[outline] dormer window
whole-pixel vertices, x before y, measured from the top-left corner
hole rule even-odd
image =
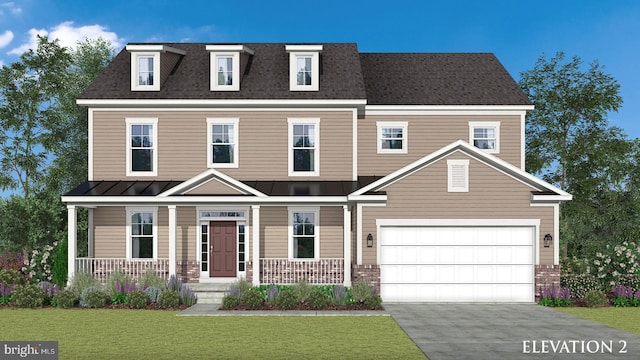
[[[290,91],[319,91],[319,55],[322,50],[322,45],[285,45],[286,50],[290,55]]]
[[[157,91],[160,89],[159,73],[160,53],[135,53],[131,55],[134,62],[134,68],[132,72],[132,91]]]
[[[252,55],[254,51],[242,45],[207,45],[206,48],[210,53],[210,72],[211,76],[210,83],[210,91],[240,91],[241,67],[241,54],[246,53]]]
[[[159,91],[161,82],[168,76],[168,71],[162,73],[162,69],[160,65],[162,54],[168,52],[179,55],[186,55],[185,51],[167,46],[163,45],[127,45],[126,48],[131,54],[131,91]],[[177,62],[179,57],[175,56],[171,58],[165,58],[165,68],[170,69]]]

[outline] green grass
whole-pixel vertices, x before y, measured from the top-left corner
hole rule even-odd
[[[611,307],[595,308],[573,307],[569,307],[567,308],[556,308],[557,310],[593,321],[621,330],[640,335],[640,308],[623,308]]]
[[[49,308],[45,309],[0,309],[0,340],[22,340],[59,341],[60,359],[90,358],[95,359],[112,359],[116,358],[149,359],[203,358],[242,359],[252,358],[269,359],[295,358],[306,359],[385,359],[389,358],[408,359],[424,359],[424,355],[395,322],[388,316],[359,317],[177,317],[175,311],[58,309]]]

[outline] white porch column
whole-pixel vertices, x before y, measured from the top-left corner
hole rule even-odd
[[[88,239],[88,250],[87,254],[89,258],[93,258],[94,256],[94,249],[95,245],[94,240],[94,227],[93,208],[88,208],[88,235],[87,233]]]
[[[253,239],[251,248],[252,252],[252,278],[253,276],[252,283],[254,285],[260,285],[260,280],[259,276],[260,272],[260,225],[260,205],[252,205],[252,239]]]
[[[362,222],[363,220],[362,215],[362,211],[363,207],[361,204],[357,204],[356,209],[356,248],[356,261],[357,265],[361,265],[363,261],[362,256],[362,247],[363,235]]]
[[[169,239],[169,276],[176,275],[176,267],[177,263],[176,250],[176,205],[168,205],[168,211],[169,219],[168,223]]]
[[[344,204],[343,209],[344,248],[343,252],[344,256],[344,287],[351,287],[351,212],[349,206],[345,205]]]
[[[68,285],[76,272],[76,263],[77,241],[77,211],[75,205],[67,205],[68,213]]]

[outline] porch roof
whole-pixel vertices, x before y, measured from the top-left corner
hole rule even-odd
[[[363,187],[381,178],[381,176],[359,176],[357,181],[261,181],[257,180],[241,182],[269,196],[346,196]],[[148,181],[102,180],[100,181],[87,181],[69,192],[64,196],[156,196],[185,182],[172,180],[164,181],[155,180]],[[208,195],[176,195],[191,197],[217,195],[212,194]],[[372,192],[367,194],[385,195],[385,192]]]

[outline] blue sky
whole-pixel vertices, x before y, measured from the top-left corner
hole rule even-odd
[[[548,57],[561,50],[570,55],[578,55],[587,63],[597,59],[620,84],[624,102],[622,110],[610,116],[612,124],[624,128],[631,138],[640,137],[640,122],[636,120],[640,111],[640,1],[547,0],[529,1],[441,1],[289,1],[162,1],[112,0],[108,1],[36,0],[0,0],[0,62],[7,64],[16,60],[21,52],[33,45],[35,34],[45,34],[59,38],[63,44],[71,45],[84,36],[103,36],[112,41],[119,51],[126,42],[165,41],[211,42],[356,42],[362,52],[493,52],[517,80],[521,71],[532,68],[537,58],[544,52]]]

